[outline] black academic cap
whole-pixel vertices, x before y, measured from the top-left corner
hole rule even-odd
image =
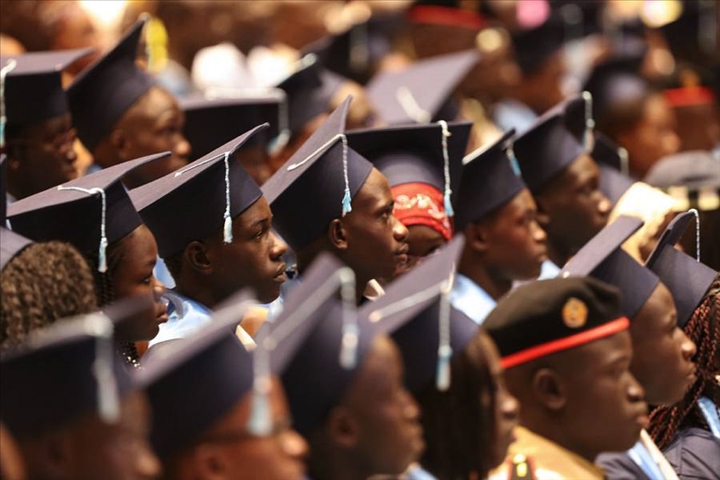
[[[232,242],[232,219],[241,214],[261,198],[262,192],[247,172],[231,155],[256,133],[268,127],[264,124],[256,127],[182,168],[150,183],[132,190],[129,195],[143,220],[156,237],[160,258],[166,258],[182,251],[191,241],[204,239],[223,232],[226,244]]]
[[[391,187],[408,183],[424,183],[434,187],[441,192],[456,192],[459,185],[463,159],[473,122],[452,122],[447,124],[447,137],[445,127],[439,123],[423,125],[411,125],[382,127],[350,131],[347,135],[348,144],[354,150],[372,162],[374,166],[386,176]],[[447,153],[447,178],[444,158]],[[446,150],[442,147],[446,142]]]
[[[702,150],[692,150],[678,153],[664,158],[655,163],[642,181],[662,189],[681,186],[692,190],[709,189],[720,190],[720,159],[711,152]]]
[[[325,419],[330,409],[338,403],[349,386],[368,352],[375,332],[368,324],[358,322],[355,309],[354,276],[351,270],[329,254],[325,254],[318,257],[303,275],[300,285],[291,291],[283,306],[283,312],[273,322],[267,335],[257,335],[258,349],[271,346],[270,356],[273,370],[281,375],[296,429],[307,438]],[[337,294],[338,290],[344,293],[342,303]]]
[[[592,158],[597,162],[600,172],[600,190],[611,200],[613,206],[635,181],[628,174],[628,155],[626,150],[616,144],[606,136],[596,131],[595,136],[594,147],[591,154]]]
[[[7,178],[5,161],[6,157],[4,154],[0,154],[0,271],[4,268],[7,263],[16,255],[26,247],[32,243],[30,240],[17,234],[6,228],[7,200],[6,186]]]
[[[185,124],[184,135],[192,147],[193,157],[199,158],[214,150],[219,145],[223,145],[236,137],[238,132],[245,131],[267,122],[271,127],[263,131],[261,135],[253,136],[248,143],[264,138],[264,143],[277,136],[286,125],[281,125],[281,112],[284,108],[285,97],[283,92],[270,90],[254,95],[240,93],[234,98],[208,98],[199,95],[186,98],[180,100],[180,105],[185,114]]]
[[[0,56],[0,66],[4,69],[14,64],[7,74],[4,93],[5,113],[8,125],[13,126],[29,125],[61,115],[69,112],[68,103],[62,85],[62,71],[76,61],[92,52],[91,48],[73,50],[46,52],[33,52],[15,56]]]
[[[130,29],[114,48],[78,75],[67,91],[68,99],[79,138],[88,150],[92,151],[103,138],[107,136],[120,118],[135,102],[155,84],[151,76],[135,64],[140,37],[146,20],[140,20]]]
[[[518,31],[512,34],[512,41],[514,48],[515,60],[521,70],[526,74],[532,74],[539,70],[542,65],[553,55],[562,48],[566,40],[565,35],[565,26],[561,16],[558,12],[553,12],[543,23],[535,27]]]
[[[164,152],[125,162],[52,188],[13,203],[8,208],[8,214],[13,230],[37,242],[56,240],[68,242],[85,254],[99,251],[100,268],[102,272],[105,247],[121,239],[141,225],[142,221],[131,201],[121,179],[127,173],[150,162],[169,157],[170,152]]]
[[[587,91],[560,103],[541,116],[531,128],[516,139],[514,143],[514,152],[519,163],[523,178],[529,189],[535,194],[539,193],[550,181],[559,175],[583,153],[589,153],[592,148],[592,131],[594,124],[591,114],[592,106],[592,97]]]
[[[28,341],[0,358],[0,374],[4,390],[0,398],[0,415],[13,434],[21,438],[30,438],[36,435],[66,426],[85,415],[95,412],[106,422],[112,423],[118,420],[120,399],[133,388],[129,374],[115,350],[112,333],[113,329],[111,320],[103,314],[91,314],[73,319],[67,319],[32,334]]]
[[[454,120],[457,115],[457,108],[452,101],[452,94],[481,57],[477,50],[469,50],[434,57],[417,61],[403,71],[380,72],[368,83],[366,90],[370,100],[382,120],[389,124],[426,123],[439,120]]]
[[[351,98],[349,96],[278,171],[261,187],[264,195],[272,207],[274,215],[274,225],[283,238],[296,251],[310,244],[324,233],[332,220],[340,217],[349,211],[351,201],[365,182],[373,167],[371,163],[351,148],[345,148],[344,141],[346,116]],[[346,149],[346,162],[342,161]]]
[[[478,221],[508,202],[526,187],[521,177],[519,168],[513,152],[513,138],[516,130],[512,129],[504,134],[500,139],[472,153],[465,158],[457,200],[457,208],[455,221],[456,231],[462,231],[468,224]]]
[[[193,445],[207,430],[228,414],[243,397],[251,391],[254,379],[252,357],[236,336],[235,331],[247,307],[254,303],[248,292],[240,292],[227,308],[215,312],[209,325],[192,336],[175,342],[155,352],[143,365],[143,369],[138,371],[137,382],[146,392],[152,408],[152,426],[150,439],[154,449],[161,458],[166,459]]]
[[[677,312],[678,324],[682,327],[687,323],[719,273],[694,258],[676,249],[675,246],[689,226],[693,218],[693,212],[684,212],[675,217],[663,233],[655,248],[648,258],[645,266],[652,270],[669,289],[674,299]]]
[[[388,331],[401,351],[405,367],[405,382],[411,392],[418,394],[435,379],[438,388],[447,389],[452,380],[449,376],[449,362],[453,355],[462,351],[478,331],[478,324],[449,304],[449,297],[458,259],[465,244],[462,233],[418,266],[412,272],[397,279],[388,286],[384,295],[364,306],[359,312],[360,322],[367,322],[384,331]]]
[[[622,310],[627,317],[632,319],[646,302],[659,283],[658,277],[651,271],[639,263],[621,248],[622,244],[643,225],[643,221],[635,217],[621,215],[614,221],[605,227],[582,248],[576,254],[564,267],[561,271],[560,276],[591,276],[609,284],[616,286],[622,293]]]
[[[553,354],[581,346],[613,335],[628,328],[629,320],[624,316],[620,307],[620,292],[617,288],[592,278],[569,277],[534,281],[516,288],[501,300],[485,321],[483,325],[498,347],[503,367],[507,369]]]

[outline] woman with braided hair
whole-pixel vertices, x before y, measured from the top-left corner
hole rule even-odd
[[[649,432],[681,479],[717,478],[720,473],[720,422],[718,414],[720,407],[720,275],[715,280],[705,297],[684,328],[685,332],[697,344],[697,352],[694,360],[697,366],[697,379],[680,402],[671,406],[658,407],[651,413]]]
[[[88,266],[79,252],[71,246],[61,242],[52,242],[31,244],[9,261],[0,274],[0,349],[4,350],[23,341],[31,331],[43,328],[63,318],[92,312],[98,309],[92,275]]]

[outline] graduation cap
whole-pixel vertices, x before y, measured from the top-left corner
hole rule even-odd
[[[468,155],[464,160],[464,165],[457,200],[458,207],[455,222],[458,231],[462,231],[467,225],[480,220],[512,199],[526,187],[520,175],[520,171],[513,150],[513,138],[516,130],[512,129],[496,141]]]
[[[653,271],[668,288],[673,297],[677,311],[678,324],[682,327],[689,321],[693,313],[718,275],[718,272],[700,262],[699,257],[696,259],[675,248],[680,239],[689,226],[696,212],[690,211],[682,213],[675,217],[661,236],[655,248],[648,258],[645,266]]]
[[[468,50],[417,61],[404,70],[395,72],[381,72],[368,83],[366,90],[370,100],[382,120],[389,124],[428,123],[440,120],[454,120],[457,116],[458,110],[451,97],[454,91],[479,60],[480,54],[475,50]]]
[[[284,92],[275,89],[252,93],[248,91],[239,90],[235,97],[214,98],[197,95],[181,99],[180,105],[185,114],[185,125],[184,134],[192,147],[194,157],[199,158],[214,150],[218,145],[222,145],[234,139],[239,131],[246,131],[266,122],[271,126],[260,135],[255,136],[249,140],[249,144],[263,135],[265,143],[287,129],[287,116]]]
[[[543,23],[535,27],[518,31],[511,35],[514,48],[515,60],[520,69],[527,75],[531,75],[538,71],[546,61],[562,48],[566,41],[564,21],[558,12],[552,12]]]
[[[568,277],[535,281],[518,287],[501,300],[485,321],[483,325],[498,347],[503,367],[507,369],[553,354],[581,346],[613,335],[628,328],[629,322],[620,309],[620,291],[616,288],[593,278]]]
[[[79,138],[89,151],[93,151],[100,141],[107,136],[120,118],[135,102],[155,84],[151,76],[135,64],[140,36],[147,20],[140,20],[130,29],[114,48],[78,75],[67,91],[68,99]]]
[[[596,131],[595,136],[594,147],[591,154],[592,158],[597,162],[600,172],[600,189],[610,200],[614,206],[635,181],[629,175],[629,163],[628,154],[626,150],[616,144],[606,136]]]
[[[446,211],[452,217],[451,193],[456,192],[459,185],[462,168],[462,161],[472,126],[472,122],[454,122],[449,124],[443,120],[436,124],[395,126],[349,131],[347,137],[349,147],[371,161],[375,167],[385,175],[391,187],[409,183],[425,183],[444,193]]]
[[[207,238],[223,231],[224,243],[232,243],[232,220],[253,205],[262,196],[262,192],[247,172],[231,155],[257,133],[269,126],[265,124],[253,128],[179,170],[132,190],[129,195],[141,216],[156,237],[160,258],[167,258],[183,250],[190,242]]]
[[[548,183],[559,175],[581,155],[592,151],[594,138],[593,134],[594,122],[592,115],[592,97],[587,91],[560,103],[541,116],[531,128],[517,138],[514,143],[514,152],[519,163],[523,179],[533,194],[539,193]]]
[[[5,154],[0,154],[0,271],[2,271],[7,263],[16,255],[26,247],[32,243],[32,241],[13,232],[6,227],[7,207],[7,200],[6,185],[7,181],[6,166],[5,162],[6,158]]]
[[[360,322],[368,322],[389,333],[400,349],[405,367],[405,382],[411,392],[418,394],[435,379],[437,388],[446,391],[450,385],[450,361],[453,355],[462,351],[479,330],[477,324],[458,310],[451,307],[449,298],[458,260],[465,242],[462,234],[455,238],[435,255],[427,259],[413,270],[412,274],[403,276],[390,284],[382,297],[365,305],[359,312]]]
[[[8,208],[8,214],[13,230],[37,242],[55,240],[68,242],[84,253],[98,251],[99,272],[107,271],[106,252],[107,246],[121,239],[141,225],[142,221],[131,201],[121,180],[124,175],[135,169],[151,162],[167,158],[171,152],[163,152],[122,163],[49,189],[13,203]]]
[[[559,275],[563,277],[574,276],[591,276],[616,287],[622,292],[621,309],[627,317],[631,319],[639,312],[659,283],[658,277],[651,271],[640,264],[620,247],[623,243],[645,223],[636,217],[621,215],[616,220],[605,227],[582,248],[576,254],[564,267]]]
[[[69,110],[65,93],[62,86],[62,71],[76,61],[93,52],[92,48],[49,52],[33,52],[15,56],[0,56],[0,67],[2,71],[2,79],[4,83],[4,114],[8,126],[19,126],[28,125],[68,113]]]
[[[305,273],[299,285],[291,291],[284,303],[282,314],[274,319],[268,328],[262,328],[256,336],[258,346],[255,352],[270,362],[265,368],[277,373],[281,376],[296,429],[307,437],[325,418],[330,409],[338,403],[349,386],[369,349],[373,334],[369,326],[358,322],[355,306],[355,276],[351,269],[345,266],[329,253],[322,253],[312,264]],[[262,430],[261,415],[252,415],[257,423],[251,422],[253,427]],[[263,404],[260,399],[254,406]],[[254,408],[254,413],[263,410]],[[340,300],[337,294],[340,290]]]
[[[274,226],[286,242],[296,251],[310,244],[324,233],[331,221],[344,215],[352,210],[351,201],[365,182],[373,167],[371,163],[347,145],[345,130],[346,117],[351,97],[348,97],[326,120],[314,133],[261,188],[274,213]]]
[[[168,458],[191,446],[209,429],[230,412],[237,403],[252,390],[254,378],[252,354],[247,351],[234,333],[248,306],[254,303],[251,295],[243,291],[235,296],[233,302],[227,307],[214,313],[211,322],[203,329],[192,336],[172,343],[157,351],[143,363],[143,369],[138,371],[137,382],[146,392],[152,408],[152,428],[150,439],[154,449],[161,458]]]
[[[655,163],[643,180],[656,187],[667,189],[671,187],[682,186],[692,189],[702,189],[706,188],[720,190],[720,160],[712,152],[700,150],[682,152],[666,157]]]
[[[21,438],[30,438],[39,434],[61,428],[90,413],[97,413],[105,423],[115,423],[120,417],[120,399],[133,388],[129,374],[115,350],[112,333],[113,329],[111,319],[98,313],[61,321],[47,328],[34,332],[22,346],[12,350],[0,358],[0,374],[3,384],[3,392],[0,396],[0,415],[13,434]]]

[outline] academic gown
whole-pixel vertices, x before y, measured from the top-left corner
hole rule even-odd
[[[716,438],[711,432],[700,428],[687,428],[678,432],[669,446],[663,450],[665,456],[681,480],[720,480],[720,439]]]
[[[647,432],[643,430],[640,439],[635,446],[626,452],[605,453],[598,456],[596,463],[604,469],[608,480],[677,480],[677,476],[670,465],[657,448]]]

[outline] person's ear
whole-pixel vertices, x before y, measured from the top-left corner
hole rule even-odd
[[[108,138],[110,145],[115,152],[117,152],[117,155],[121,162],[127,161],[131,159],[129,150],[130,146],[130,142],[127,136],[123,130],[118,128],[113,130],[110,134]]]
[[[27,460],[40,466],[41,470],[47,474],[49,478],[68,478],[72,475],[73,453],[73,442],[69,435],[65,433],[49,433],[34,441],[30,451],[32,452]]]
[[[565,406],[567,401],[565,388],[561,379],[557,373],[549,368],[541,368],[532,376],[532,393],[537,402],[547,409],[553,411],[561,411]]]
[[[342,406],[337,406],[331,410],[326,423],[326,433],[333,443],[345,448],[352,448],[357,445],[359,438],[359,424],[357,420],[347,408]]]
[[[185,248],[183,255],[183,263],[196,272],[205,275],[213,274],[213,266],[209,252],[208,246],[204,243],[200,241],[191,241]]]
[[[464,230],[466,241],[466,246],[469,246],[472,251],[482,254],[486,252],[488,248],[487,233],[485,228],[479,223],[471,223]]]
[[[347,231],[341,219],[333,219],[328,228],[328,238],[332,246],[338,250],[345,251],[348,247]]]

